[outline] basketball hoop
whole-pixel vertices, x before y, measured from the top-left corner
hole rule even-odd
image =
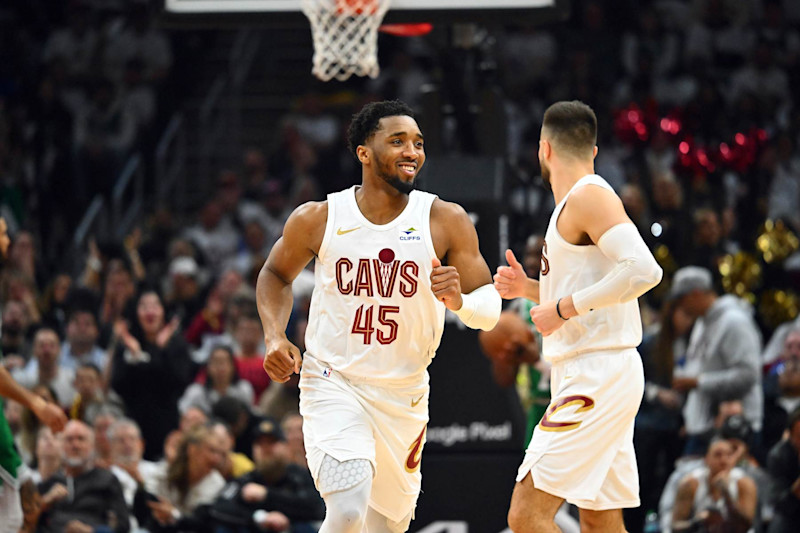
[[[312,73],[324,82],[335,78],[340,81],[344,81],[352,75],[377,77],[379,70],[377,54],[377,31],[388,9],[391,0],[302,0],[302,11],[308,18],[311,24],[314,49]]]

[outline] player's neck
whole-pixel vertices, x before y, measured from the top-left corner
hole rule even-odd
[[[401,193],[388,184],[378,185],[369,181],[365,180],[357,190],[355,194],[358,207],[364,217],[372,223],[378,225],[383,225],[388,223],[395,219],[405,208],[409,200],[409,195]]]
[[[564,162],[551,170],[551,184],[556,204],[560,203],[567,194],[578,181],[587,175],[594,174],[594,166],[592,161],[588,162],[576,161],[574,162]]]

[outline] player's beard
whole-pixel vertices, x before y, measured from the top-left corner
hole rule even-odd
[[[390,173],[382,164],[378,170],[378,175],[388,184],[394,188],[399,192],[406,195],[410,194],[415,188],[416,177],[409,181],[405,181],[395,174]]]
[[[415,181],[406,182],[399,178],[395,176],[388,179],[384,178],[386,182],[397,190],[401,193],[407,195],[415,189]]]

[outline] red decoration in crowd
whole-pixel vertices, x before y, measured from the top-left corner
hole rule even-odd
[[[652,133],[659,121],[657,105],[655,101],[649,100],[642,109],[638,104],[633,103],[626,107],[615,112],[613,125],[615,133],[622,141],[628,143],[643,144],[648,142]]]
[[[672,138],[677,150],[678,166],[696,175],[701,174],[712,173],[718,170],[730,169],[740,173],[745,172],[755,164],[760,149],[769,137],[763,128],[752,128],[747,131],[736,133],[731,141],[712,146],[697,146],[692,135],[684,131],[681,110],[674,110],[662,117],[658,116],[656,102],[648,101],[643,110],[638,104],[633,103],[615,112],[613,126],[616,136],[623,142],[629,144],[646,144],[657,129]]]

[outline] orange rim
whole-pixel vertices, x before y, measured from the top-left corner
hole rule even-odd
[[[403,37],[410,37],[426,35],[432,31],[433,27],[432,23],[406,23],[404,24],[384,24],[379,27],[379,31],[388,34]]]

